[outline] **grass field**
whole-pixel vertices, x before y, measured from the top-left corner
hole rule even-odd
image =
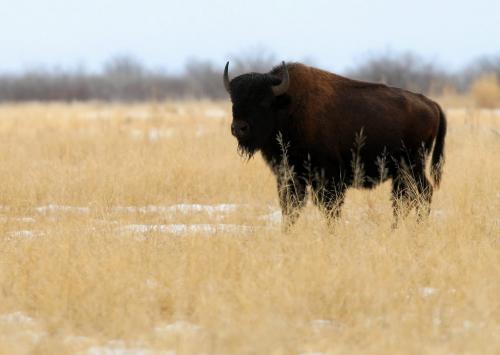
[[[227,103],[199,102],[174,102],[133,105],[103,104],[29,104],[0,106],[0,354],[52,354],[81,352],[91,354],[447,354],[500,354],[500,111],[487,110],[448,109],[447,159],[442,186],[436,193],[429,222],[419,225],[410,217],[395,232],[390,229],[392,214],[387,183],[372,191],[350,190],[341,220],[332,236],[320,214],[310,205],[290,233],[281,233],[275,180],[259,156],[245,163],[236,153],[236,143],[229,133],[230,109]]]

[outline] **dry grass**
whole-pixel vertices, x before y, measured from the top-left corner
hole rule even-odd
[[[481,77],[476,80],[473,85],[471,89],[471,93],[474,98],[475,102],[478,107],[491,108],[500,108],[500,82],[495,74],[490,74]]]
[[[235,144],[228,131],[229,109],[226,103],[196,102],[128,106],[96,104],[80,105],[8,105],[0,107],[0,205],[0,353],[46,354],[84,352],[99,354],[168,351],[179,354],[293,353],[358,354],[422,354],[463,353],[492,354],[500,352],[500,178],[500,116],[491,111],[448,110],[449,130],[443,187],[435,194],[431,219],[421,226],[410,219],[392,233],[388,184],[371,191],[349,191],[341,223],[332,236],[316,210],[309,206],[291,233],[283,235],[269,214],[278,209],[274,179],[259,157],[245,163],[237,156]],[[165,207],[181,203],[217,204],[234,202],[238,207],[191,207],[190,211]],[[162,206],[142,210],[120,206]],[[178,225],[210,224],[198,229]],[[188,228],[181,234],[170,233],[176,229]]]

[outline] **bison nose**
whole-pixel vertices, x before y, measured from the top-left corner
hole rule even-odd
[[[248,134],[249,130],[249,124],[243,121],[236,121],[238,122],[233,122],[231,126],[231,131],[233,135],[237,138],[241,138],[245,137]]]

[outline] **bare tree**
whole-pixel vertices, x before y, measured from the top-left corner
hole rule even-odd
[[[346,75],[362,80],[385,83],[390,85],[420,92],[428,93],[432,91],[440,91],[444,85],[450,82],[451,78],[441,69],[436,66],[433,62],[425,60],[414,53],[407,52],[398,54],[388,53],[371,57],[360,65],[355,68],[348,71]]]
[[[51,100],[70,101],[102,100],[107,101],[139,101],[170,98],[200,98],[223,99],[227,97],[221,80],[224,63],[215,63],[205,60],[193,59],[187,62],[183,73],[172,75],[160,70],[150,70],[139,61],[130,56],[119,56],[113,58],[104,64],[101,72],[91,73],[79,68],[73,70],[47,69],[29,70],[20,74],[0,74],[0,101],[47,101]],[[500,79],[500,55],[479,58],[463,69],[453,72],[447,72],[431,61],[424,59],[413,53],[387,53],[370,57],[344,74],[358,79],[384,83],[424,93],[438,93],[445,87],[453,87],[462,92],[470,89],[473,82],[486,74],[494,74]],[[256,48],[230,57],[231,61],[231,77],[248,72],[266,72],[279,63],[274,54],[266,49]]]

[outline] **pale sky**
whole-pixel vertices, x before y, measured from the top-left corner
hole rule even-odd
[[[208,59],[223,66],[232,55],[264,48],[274,53],[278,60],[297,61],[306,58],[325,69],[342,71],[360,62],[368,55],[388,51],[413,51],[448,68],[457,69],[480,55],[500,55],[500,0],[417,0],[410,1],[396,0],[351,0],[333,1],[319,0],[297,1],[288,0],[212,1],[191,0],[177,1],[143,0],[139,1],[83,0],[0,0],[0,72],[15,71],[37,67],[55,67],[72,68],[81,65],[91,70],[99,69],[105,60],[117,55],[131,55],[150,67],[163,68],[170,72],[180,72],[189,58]]]

